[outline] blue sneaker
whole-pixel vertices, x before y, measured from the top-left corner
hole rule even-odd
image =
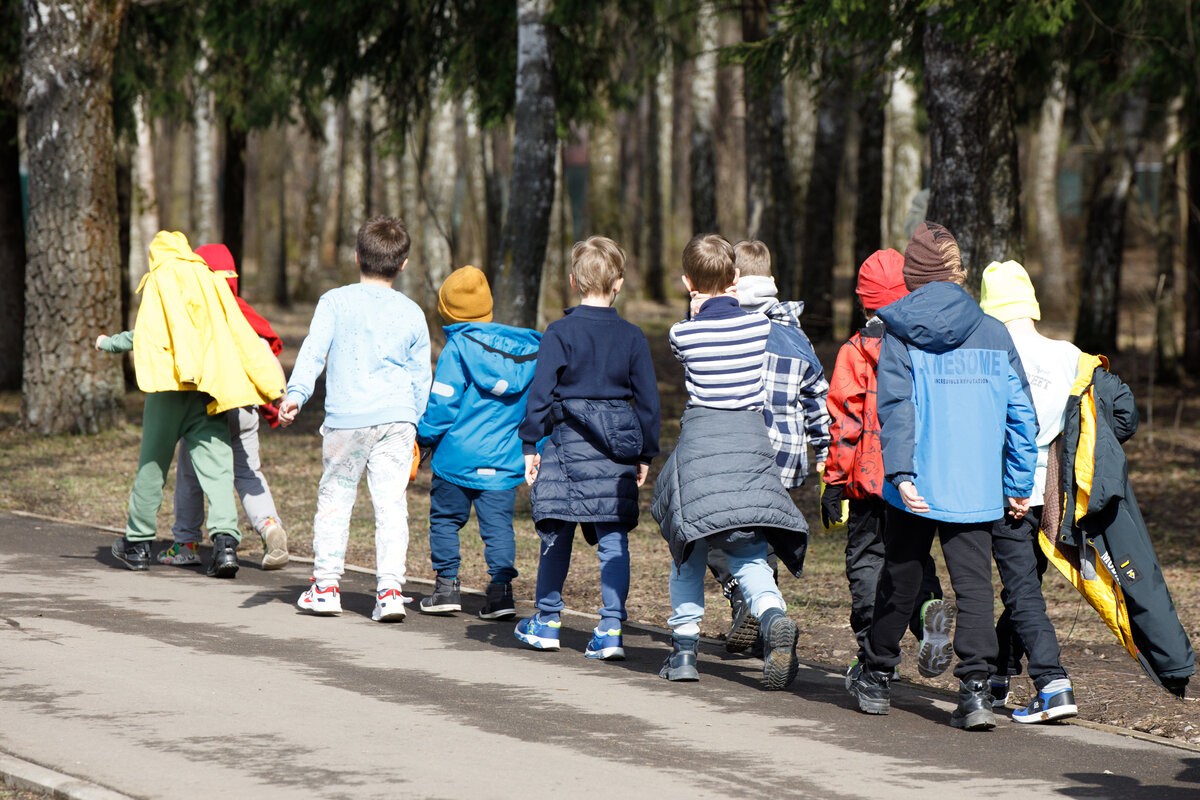
[[[593,635],[586,648],[584,655],[588,658],[606,660],[624,660],[625,656],[620,628],[603,631],[594,628]]]
[[[549,620],[542,617],[539,612],[532,617],[524,619],[517,624],[514,634],[517,639],[535,649],[542,650],[560,650],[559,638],[561,626],[561,620]]]
[[[1017,723],[1039,723],[1072,717],[1078,714],[1070,679],[1055,679],[1041,690],[1027,708],[1014,710],[1011,718]]]

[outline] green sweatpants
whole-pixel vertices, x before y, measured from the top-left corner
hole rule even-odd
[[[210,416],[205,409],[211,397],[199,391],[169,391],[146,394],[138,470],[130,497],[126,536],[129,541],[142,541],[155,539],[157,515],[162,503],[164,483],[178,442],[181,438],[186,442],[199,483],[209,502],[206,524],[210,537],[223,533],[231,535],[240,543],[233,477],[233,458],[227,421],[224,414]]]

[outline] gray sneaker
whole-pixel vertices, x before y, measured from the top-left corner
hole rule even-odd
[[[448,578],[437,576],[433,593],[420,601],[418,608],[422,613],[437,614],[444,614],[461,611],[460,581],[456,578]]]
[[[289,557],[286,533],[278,520],[270,520],[260,534],[263,543],[264,553],[261,564],[262,570],[273,570],[283,568],[289,561]]]

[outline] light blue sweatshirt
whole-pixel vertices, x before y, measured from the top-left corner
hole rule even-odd
[[[325,426],[336,429],[359,428],[397,422],[416,423],[425,411],[432,378],[430,342],[424,314],[416,303],[393,288],[355,283],[329,291],[320,298],[288,383],[287,396],[302,405],[312,396],[315,383],[322,370],[326,370]]]

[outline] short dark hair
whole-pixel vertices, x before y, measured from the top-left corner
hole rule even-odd
[[[358,230],[356,245],[360,271],[365,275],[390,279],[396,277],[407,258],[410,247],[410,238],[404,223],[397,218],[380,215],[367,220]]]
[[[697,235],[691,239],[684,249],[682,257],[683,272],[691,282],[694,290],[703,294],[720,294],[735,281],[734,249],[728,240],[719,234],[712,233]]]

